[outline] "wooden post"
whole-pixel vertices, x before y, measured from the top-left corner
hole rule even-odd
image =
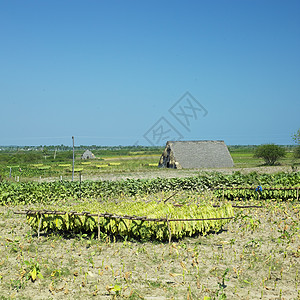
[[[100,242],[100,227],[99,214],[98,215],[98,239]]]
[[[74,161],[75,157],[74,152],[74,136],[72,136],[73,146],[73,157],[72,172],[72,181],[74,181]]]
[[[12,168],[10,167],[9,179],[10,177],[11,179],[11,176]]]
[[[79,175],[80,186],[79,189],[79,198],[81,201],[81,172],[80,170]]]
[[[40,229],[41,228],[42,216],[44,215],[40,214],[40,218],[38,228],[38,239],[40,236]]]
[[[169,234],[169,245],[171,242],[171,231],[169,222],[168,217],[168,215],[166,215],[167,223]]]

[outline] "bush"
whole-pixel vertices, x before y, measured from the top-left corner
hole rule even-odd
[[[296,147],[294,151],[294,157],[296,158],[300,158],[300,145]]]
[[[264,159],[266,165],[274,165],[277,161],[278,159],[284,157],[286,153],[285,154],[285,149],[277,145],[273,144],[264,144],[266,145],[261,145],[256,148],[254,153],[254,157],[260,158]]]
[[[296,144],[300,145],[300,129],[298,129],[298,130],[292,137]]]
[[[5,177],[4,178],[4,173],[1,169],[0,171],[0,182],[2,182],[3,181]]]

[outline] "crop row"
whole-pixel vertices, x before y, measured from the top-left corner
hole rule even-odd
[[[283,188],[300,186],[300,173],[283,173],[275,175],[252,175],[253,179],[247,175],[236,174],[230,175],[225,175],[218,173],[210,174],[212,173],[186,178],[166,178],[144,179],[131,179],[116,181],[85,181],[81,183],[77,182],[62,181],[37,183],[38,182],[23,182],[19,183],[5,182],[0,183],[0,205],[12,205],[38,203],[50,203],[60,199],[81,198],[104,198],[118,196],[122,195],[127,196],[131,196],[152,194],[163,191],[185,190],[204,191],[209,189],[213,189],[216,197],[223,197],[228,199],[243,198],[257,198],[258,193],[254,190],[226,190],[227,187],[238,186],[249,187],[249,185],[261,184],[263,189],[260,195],[261,199],[296,199],[296,195],[297,191],[267,191],[265,188]],[[219,187],[224,188],[224,194],[222,190],[215,190]]]
[[[272,187],[272,188],[267,187],[261,190],[262,191],[257,191],[256,188],[243,188],[241,187],[237,189],[215,189],[214,192],[215,197],[230,200],[236,200],[257,199],[261,200],[274,199],[279,199],[282,201],[299,200],[300,194],[299,196],[300,188],[288,189],[285,187],[279,186],[276,188]]]

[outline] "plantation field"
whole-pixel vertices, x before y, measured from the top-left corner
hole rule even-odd
[[[236,218],[227,223],[219,233],[212,233],[166,242],[129,240],[105,236],[98,240],[97,234],[73,233],[41,233],[39,239],[36,232],[27,224],[25,215],[17,215],[12,212],[29,208],[29,206],[0,207],[0,226],[1,230],[0,243],[0,299],[92,299],[110,299],[114,298],[135,299],[299,299],[300,293],[300,244],[299,227],[300,207],[299,202],[289,202],[247,200],[241,202],[237,201],[229,203],[240,205],[262,205],[262,208],[234,208]],[[126,198],[132,201],[143,200],[164,200],[171,194],[157,193],[143,197]],[[182,204],[195,198],[193,193],[186,192],[172,196],[171,200]],[[66,200],[57,202],[57,210],[80,204],[83,201]],[[202,203],[211,202],[211,194],[204,193],[196,197]],[[29,209],[40,209],[45,206],[31,204]],[[223,202],[213,199],[215,205]],[[91,202],[86,200],[88,208]]]
[[[211,169],[199,170],[200,169],[180,170],[161,169],[157,167],[163,148],[140,151],[127,150],[123,149],[111,151],[107,150],[95,150],[96,159],[92,160],[81,160],[80,158],[83,151],[76,150],[75,155],[75,174],[74,179],[79,181],[80,173],[83,180],[90,179],[95,180],[129,178],[174,177],[191,176],[195,175],[201,171],[211,171]],[[68,180],[72,180],[72,153],[69,151],[53,152],[48,152],[46,156],[40,151],[33,153],[18,151],[16,152],[0,152],[0,174],[3,178],[15,181],[31,181]],[[253,157],[254,150],[250,147],[246,147],[241,149],[230,148],[230,152],[236,167],[225,169],[216,169],[216,170],[227,173],[238,170],[242,172],[248,173],[253,171],[273,173],[281,171],[290,171],[294,168],[300,168],[299,160],[295,160],[291,151],[286,153],[286,157],[280,159],[278,165],[270,167],[264,166],[263,160]]]
[[[211,170],[176,170],[160,169],[156,167],[160,153],[150,152],[129,151],[117,153],[103,153],[95,160],[82,161],[76,153],[74,182],[71,182],[72,159],[64,155],[53,160],[50,155],[28,161],[20,154],[0,155],[0,172],[4,181],[0,182],[0,299],[193,299],[300,299],[300,206],[299,201],[300,179],[299,166],[290,153],[275,166],[270,167],[262,166],[263,161],[253,158],[252,151],[231,151],[236,168]],[[26,210],[41,212],[27,215]]]

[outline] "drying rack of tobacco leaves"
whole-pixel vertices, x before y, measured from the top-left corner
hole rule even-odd
[[[222,205],[208,205],[200,207],[196,205],[182,206],[180,210],[173,205],[164,203],[148,203],[147,205],[160,212],[161,216],[164,212],[165,217],[153,217],[130,215],[122,215],[110,213],[96,213],[84,211],[79,212],[75,211],[65,211],[43,210],[35,211],[31,210],[14,212],[16,214],[25,214],[29,225],[36,231],[39,237],[41,231],[49,231],[54,230],[70,232],[98,232],[98,239],[100,240],[101,234],[136,238],[143,240],[148,240],[169,241],[170,244],[172,238],[180,239],[186,236],[193,236],[197,234],[205,235],[210,232],[218,232],[230,220],[235,218],[233,208],[261,208],[262,206],[253,205],[251,206],[240,206],[228,204]],[[161,209],[167,207],[167,211]]]

